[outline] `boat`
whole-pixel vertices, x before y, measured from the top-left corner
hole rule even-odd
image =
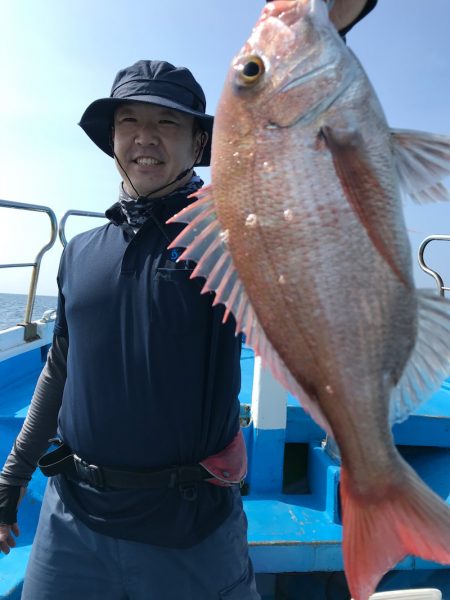
[[[241,426],[249,458],[249,471],[241,490],[249,525],[248,534],[250,553],[255,569],[259,591],[264,600],[294,600],[298,598],[348,600],[349,596],[343,571],[341,509],[339,495],[340,465],[339,454],[334,444],[294,399],[263,369],[259,358],[255,358],[251,349],[244,344],[242,350]],[[0,332],[0,459],[3,463],[23,423],[35,385],[51,345],[56,314],[50,310],[33,322],[31,318],[42,257],[57,241],[57,220],[53,210],[43,206],[0,200],[0,207],[48,213],[50,223],[50,240],[30,263],[0,264],[0,268],[30,267],[32,272],[28,301],[23,322]],[[393,433],[399,451],[433,490],[450,504],[450,374],[439,391],[404,422],[394,426]],[[10,555],[0,555],[0,598],[19,599],[47,478],[36,470],[19,511],[20,537]],[[450,567],[427,562],[414,557],[407,557],[384,577],[377,590],[380,598],[450,599]],[[424,249],[430,242],[450,241],[450,236],[431,236],[422,243],[419,257],[422,268],[433,277],[442,296],[448,291],[441,277],[424,262]],[[69,210],[59,223],[59,239],[66,244],[65,224],[69,216],[103,217],[101,213]],[[408,595],[398,590],[416,588]]]

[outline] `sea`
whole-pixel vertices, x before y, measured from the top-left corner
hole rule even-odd
[[[0,331],[16,325],[23,321],[27,302],[27,294],[22,294],[0,293]],[[34,304],[32,320],[36,320],[42,317],[43,313],[48,310],[56,309],[57,303],[57,297],[53,296],[37,295]]]

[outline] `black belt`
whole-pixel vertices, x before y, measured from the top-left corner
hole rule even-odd
[[[200,465],[188,465],[168,468],[156,471],[129,471],[90,464],[79,457],[65,444],[61,444],[58,448],[42,456],[38,461],[38,467],[45,476],[53,476],[61,473],[72,479],[79,480],[98,488],[108,487],[113,488],[150,488],[154,489],[167,487],[172,489],[176,486],[182,487],[190,484],[214,477]]]

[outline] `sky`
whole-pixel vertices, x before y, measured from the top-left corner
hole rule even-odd
[[[116,71],[143,58],[161,59],[190,68],[203,87],[208,101],[207,112],[214,114],[230,62],[248,37],[264,5],[263,0],[141,0],[127,0],[126,4],[107,0],[38,0],[27,2],[0,0],[1,28],[0,45],[0,199],[51,206],[59,220],[69,208],[102,212],[116,201],[120,178],[111,159],[99,150],[77,125],[83,111],[95,99],[108,96]],[[443,0],[379,0],[377,8],[347,36],[347,42],[363,64],[377,92],[391,126],[450,134],[450,1]],[[51,236],[47,215],[0,208],[0,263],[30,262]],[[418,268],[416,256],[419,245],[426,236],[439,233],[450,234],[450,204],[418,205],[408,201],[403,207],[412,246],[416,283],[420,287],[434,287],[434,281]],[[38,294],[56,295],[56,273],[62,246],[58,240],[42,261]],[[0,269],[0,292],[27,293],[30,279],[30,268]],[[426,254],[427,263],[450,281],[450,242],[433,242]],[[100,219],[73,218],[67,224],[68,239],[78,231],[99,225]],[[209,182],[209,169],[199,169],[199,174]]]

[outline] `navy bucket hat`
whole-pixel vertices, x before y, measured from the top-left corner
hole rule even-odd
[[[198,166],[206,166],[210,164],[213,117],[205,113],[206,107],[206,98],[201,87],[187,68],[174,66],[168,62],[143,60],[120,71],[115,78],[109,98],[103,98],[95,101],[89,105],[82,116],[79,124],[95,144],[108,155],[113,157],[113,150],[111,146],[111,128],[113,124],[114,113],[118,106],[125,102],[136,101],[170,108],[194,116],[198,121],[201,128],[208,133],[209,138]]]

